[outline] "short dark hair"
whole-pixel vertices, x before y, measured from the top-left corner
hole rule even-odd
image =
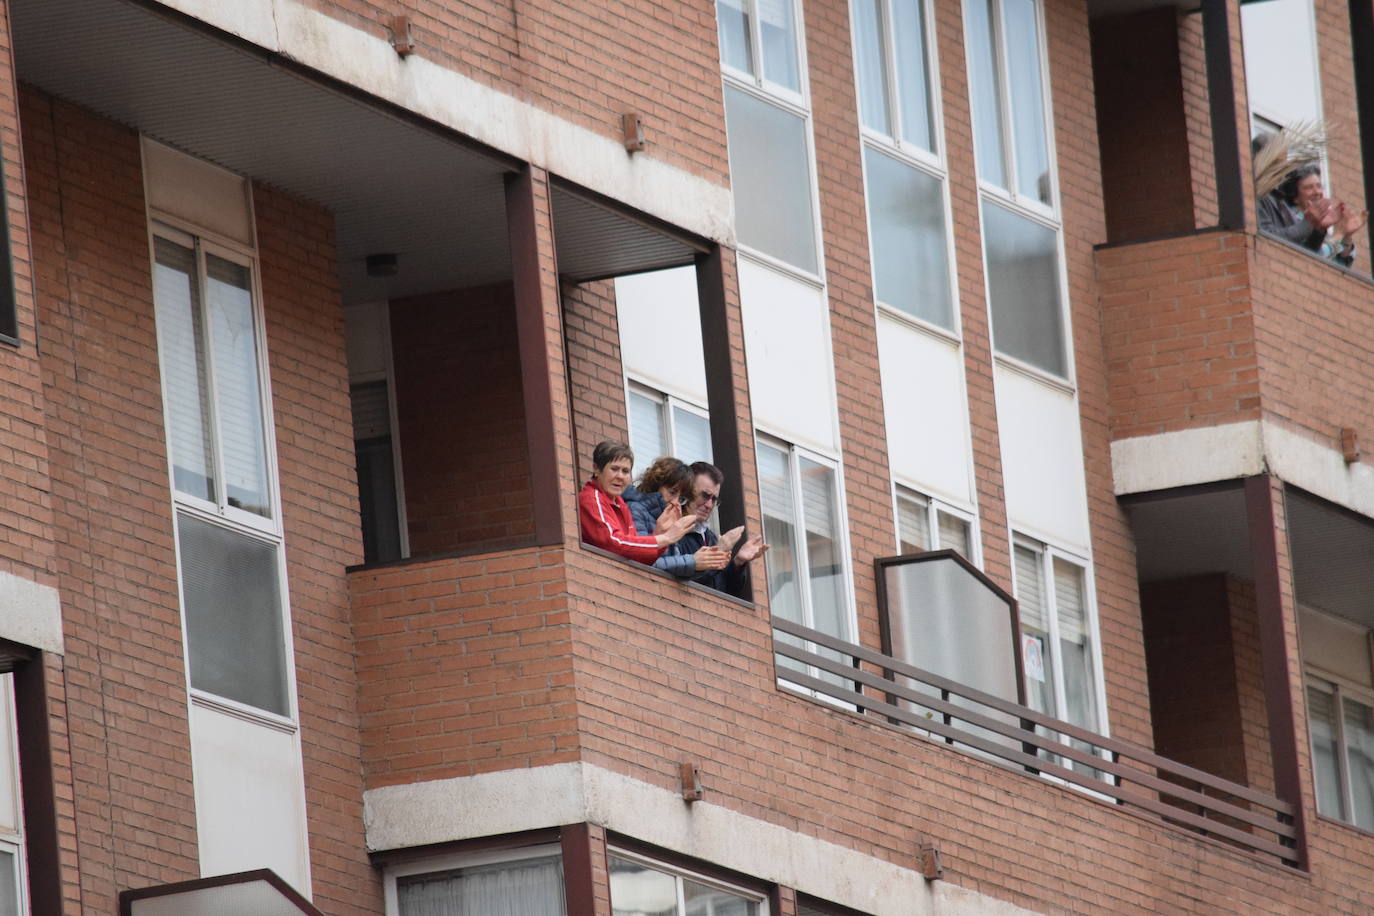
[[[664,486],[677,489],[685,496],[691,495],[693,478],[690,468],[677,458],[664,456],[655,460],[641,475],[638,488],[643,493],[652,493]]]
[[[696,461],[690,465],[690,469],[694,477],[698,475],[706,475],[718,486],[723,484],[724,476],[722,471],[715,465],[705,461]]]
[[[1321,176],[1321,168],[1313,163],[1291,170],[1277,189],[1283,198],[1290,204],[1296,203],[1298,194],[1298,185],[1306,178],[1314,175]]]
[[[598,471],[610,463],[621,458],[627,458],[633,463],[634,458],[633,451],[628,444],[614,440],[603,440],[595,446],[592,457],[594,466]]]

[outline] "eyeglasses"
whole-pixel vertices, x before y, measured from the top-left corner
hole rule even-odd
[[[710,493],[702,491],[696,494],[696,498],[707,504],[718,504],[720,497],[718,493]]]

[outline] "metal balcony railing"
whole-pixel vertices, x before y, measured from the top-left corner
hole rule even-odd
[[[918,731],[1031,774],[1062,782],[1117,804],[1296,867],[1299,861],[1293,806],[1280,799],[1159,756],[1145,748],[1091,732],[904,663],[896,659],[774,616],[774,632],[794,639],[775,638],[774,652],[801,665],[778,668],[780,688],[831,707],[837,706],[882,719],[886,724]]]

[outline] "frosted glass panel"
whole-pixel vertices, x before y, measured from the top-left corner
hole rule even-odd
[[[289,715],[277,551],[277,547],[184,513],[179,513],[179,543],[192,687],[282,715]]]
[[[562,916],[566,913],[561,862],[558,856],[466,868],[440,873],[397,878],[397,894],[399,916]]]
[[[953,327],[942,187],[941,182],[928,174],[871,148],[864,149],[867,178],[867,199],[877,299],[884,303],[948,329]]]
[[[166,396],[166,421],[169,431],[174,486],[177,490],[197,498],[212,501],[216,499],[210,427],[210,415],[204,346],[203,314],[193,251],[162,238],[155,238],[154,296],[161,365]]]
[[[894,657],[925,670],[1016,703],[1018,696],[1010,604],[952,559],[941,559],[884,565],[888,601],[887,614]]]
[[[267,467],[263,424],[261,384],[257,358],[256,334],[253,314],[250,271],[246,268],[210,255],[206,259],[208,297],[211,316],[216,406],[221,433],[228,505],[264,516],[272,515],[267,484]]]
[[[741,243],[812,273],[818,269],[806,124],[802,118],[728,85],[724,91],[732,187],[735,201],[737,234]]]
[[[854,0],[860,111],[861,120],[864,126],[887,135],[893,134],[889,117],[889,101],[886,80],[885,54],[882,41],[880,0]]]
[[[1057,234],[1054,230],[985,200],[982,206],[988,292],[992,314],[994,343],[998,351],[1058,376],[1067,374],[1058,266]]]

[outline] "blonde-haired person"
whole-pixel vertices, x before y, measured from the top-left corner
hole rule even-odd
[[[637,485],[625,489],[623,497],[629,506],[636,530],[641,535],[655,534],[667,530],[685,518],[693,522],[688,531],[695,529],[697,518],[685,509],[694,497],[694,474],[691,467],[677,458],[664,456],[657,459],[643,472]],[[669,548],[652,564],[680,578],[690,578],[696,574],[725,569],[730,561],[729,550],[715,545],[703,545],[691,553],[675,553]]]
[[[632,517],[622,495],[630,481],[634,454],[627,444],[606,439],[596,446],[592,455],[594,472],[578,495],[579,518],[583,540],[591,545],[646,564],[653,564],[664,550],[692,529],[695,520],[692,516],[680,517],[660,531],[645,535],[637,534]]]

